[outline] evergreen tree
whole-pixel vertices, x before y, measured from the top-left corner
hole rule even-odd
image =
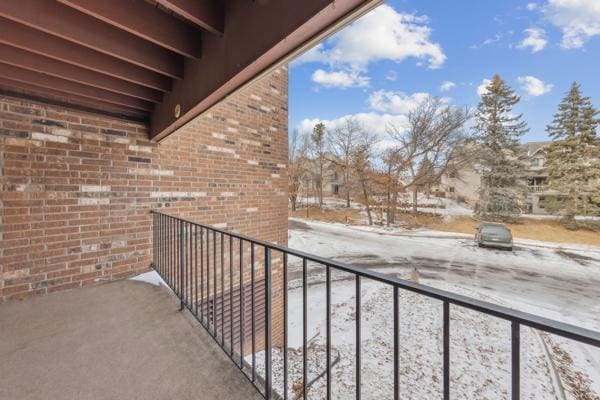
[[[598,117],[599,111],[593,107],[591,99],[582,95],[580,85],[573,83],[570,90],[562,100],[551,124],[547,126],[547,132],[554,141],[547,149],[547,165],[549,190],[556,192],[555,196],[548,197],[546,201],[546,207],[549,211],[562,213],[568,226],[576,226],[575,215],[590,216],[600,216],[600,143],[595,130],[600,123]]]
[[[525,179],[524,166],[519,156],[520,137],[526,133],[528,129],[520,114],[516,115],[511,111],[521,98],[496,74],[486,88],[486,92],[482,96],[475,114],[476,120],[474,138],[479,150],[478,162],[481,176],[478,207],[477,211],[478,215],[490,219],[510,219],[521,213],[525,197]]]

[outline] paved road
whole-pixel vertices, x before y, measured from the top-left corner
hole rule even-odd
[[[422,283],[446,289],[448,284],[472,290],[487,300],[491,297],[508,306],[596,330],[600,330],[600,248],[583,250],[569,247],[555,248],[530,244],[516,247],[513,252],[477,248],[471,239],[458,239],[425,234],[418,236],[405,236],[396,234],[365,232],[342,226],[322,223],[290,221],[290,247],[302,250],[406,278],[410,277],[412,269],[417,268]]]

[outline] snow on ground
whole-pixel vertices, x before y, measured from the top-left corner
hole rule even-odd
[[[421,207],[417,207],[419,212],[437,214],[448,218],[458,216],[472,216],[473,210],[467,204],[458,202],[455,200],[433,196],[429,196],[419,193],[418,196],[418,205]],[[399,202],[407,204],[412,204],[412,193],[407,193],[405,194],[400,194]],[[412,207],[399,208],[408,211],[412,210]]]
[[[130,280],[143,282],[151,284],[158,286],[162,285],[168,287],[168,286],[160,276],[160,275],[153,270],[148,272],[137,275],[130,278],[128,279]]]
[[[592,329],[600,330],[600,248],[589,247],[567,251],[558,247],[529,245],[510,252],[477,248],[471,239],[423,235],[414,237],[377,232],[363,232],[336,224],[292,220],[289,246],[403,278],[409,278],[416,267],[421,283]],[[451,361],[452,399],[496,399],[509,397],[510,377],[510,328],[507,322],[452,306],[451,317]],[[522,397],[530,399],[600,399],[600,350],[523,327],[522,332]],[[441,303],[400,290],[401,393],[411,399],[439,398],[442,386]],[[362,300],[363,397],[377,399],[392,398],[392,342],[391,288],[363,279]],[[353,396],[354,386],[355,322],[354,281],[342,273],[334,275],[332,309],[334,361],[340,356],[333,371],[333,391],[336,399]],[[310,270],[309,313],[309,382],[324,369],[325,300],[323,269],[313,265]],[[290,386],[301,381],[302,349],[301,290],[298,286],[299,264],[290,259],[289,330],[290,362]],[[309,398],[323,398],[325,379],[320,377],[309,390]],[[282,390],[281,375],[274,374],[274,387]],[[281,363],[281,352],[274,351],[274,364]]]
[[[510,331],[507,323],[462,309],[451,311],[451,368],[452,398],[465,399],[497,399],[509,397],[510,383]],[[442,397],[442,303],[415,294],[400,291],[400,392],[405,399],[429,399]],[[362,316],[361,321],[362,372],[361,393],[364,399],[393,399],[393,320],[391,307],[392,289],[377,283],[365,281],[361,291]],[[355,329],[356,323],[354,281],[341,281],[333,284],[332,309],[332,359],[337,362],[332,370],[332,389],[335,399],[353,398],[355,394]],[[526,357],[523,369],[523,399],[546,399],[557,398],[557,391],[544,350],[536,333],[527,329],[523,331],[522,344]],[[323,285],[315,285],[309,289],[309,328],[308,337],[312,339],[309,348],[309,383],[324,369],[325,351],[325,294]],[[302,347],[302,309],[300,289],[290,291],[289,347],[296,348]],[[290,351],[290,384],[302,381],[302,351]],[[326,379],[318,379],[309,390],[309,399],[324,399]],[[282,392],[282,374],[275,374],[274,387]],[[275,365],[281,364],[282,352],[274,352]]]
[[[342,197],[323,197],[323,208],[333,210],[346,209],[346,199]],[[306,207],[307,202],[311,206],[318,206],[318,199],[315,197],[305,197],[299,196],[297,199],[297,207],[299,208]],[[355,201],[351,200],[350,204],[350,208],[357,209],[362,209],[363,205]]]

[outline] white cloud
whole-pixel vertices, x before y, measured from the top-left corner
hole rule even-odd
[[[324,123],[327,129],[334,129],[343,125],[347,118],[352,118],[359,122],[364,129],[371,134],[376,135],[379,141],[378,148],[383,149],[389,146],[392,142],[386,130],[391,124],[401,130],[408,128],[408,120],[406,115],[394,115],[386,113],[383,114],[372,112],[365,113],[349,114],[331,120],[309,119],[309,118],[302,120],[298,127],[299,134],[310,134],[316,124],[320,122]]]
[[[600,35],[600,0],[549,0],[543,11],[547,19],[562,31],[561,47],[566,49],[579,48],[583,46],[587,40],[596,35]]]
[[[479,49],[493,44],[498,42],[503,39],[504,34],[500,32],[498,32],[492,37],[486,38],[482,43],[478,44],[474,44],[469,47],[472,49]]]
[[[527,3],[526,8],[530,11],[534,11],[538,9],[539,7],[540,6],[536,3],[530,2],[531,3]]]
[[[353,68],[366,68],[370,63],[382,60],[391,60],[399,62],[412,57],[426,62],[430,68],[438,68],[445,62],[446,57],[440,45],[431,41],[430,37],[431,33],[427,17],[395,11],[391,6],[385,4],[378,7],[339,32],[325,42],[308,51],[297,59],[294,63],[320,62],[335,66],[342,65]]]
[[[392,81],[396,81],[397,79],[397,72],[393,70],[389,70],[385,77],[388,80]]]
[[[419,92],[408,95],[402,92],[379,90],[372,93],[371,94],[368,99],[368,103],[370,108],[376,111],[397,114],[405,114],[415,109],[418,104],[430,97],[428,93]]]
[[[530,48],[532,53],[538,52],[544,49],[547,43],[546,34],[542,28],[529,28],[524,30],[526,37],[519,43],[517,47],[523,49]]]
[[[344,89],[354,87],[365,87],[369,85],[369,77],[361,75],[359,71],[334,71],[328,72],[318,68],[312,75],[312,80],[317,83],[326,87],[335,87]]]
[[[477,87],[477,94],[480,96],[482,96],[487,93],[487,87],[491,82],[491,80],[489,79],[483,79],[481,84]]]
[[[456,86],[456,84],[454,82],[450,81],[445,81],[441,84],[440,89],[440,91],[445,92],[449,91],[455,88]]]
[[[540,96],[549,92],[550,92],[554,85],[546,83],[539,79],[535,77],[531,76],[521,76],[516,79],[521,86],[524,91],[531,96]]]

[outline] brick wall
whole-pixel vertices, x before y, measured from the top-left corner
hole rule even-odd
[[[226,99],[159,144],[148,141],[146,126],[121,120],[0,95],[0,162],[2,191],[0,195],[0,302],[126,277],[148,269],[151,259],[151,209],[158,209],[282,244],[287,243],[287,70],[282,68]]]

